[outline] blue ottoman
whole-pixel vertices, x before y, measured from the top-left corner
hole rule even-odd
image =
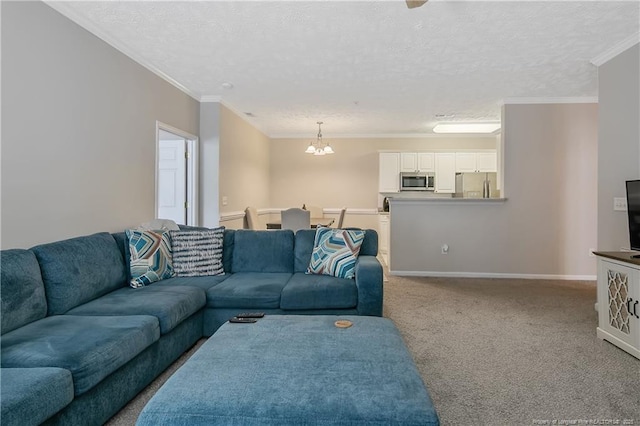
[[[319,425],[439,425],[439,420],[426,389],[396,327],[390,320],[377,317],[355,316],[304,316],[277,315],[264,317],[253,324],[224,324],[162,387],[144,408],[137,421],[137,425],[286,425],[314,424]],[[348,328],[337,328],[334,324],[337,319],[350,321],[354,324]]]

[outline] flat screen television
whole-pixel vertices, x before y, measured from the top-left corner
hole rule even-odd
[[[630,242],[630,248],[635,251],[640,251],[640,180],[631,180],[626,182],[627,207]]]

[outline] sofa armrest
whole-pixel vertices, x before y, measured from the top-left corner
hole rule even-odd
[[[355,269],[355,281],[358,293],[358,302],[357,309],[359,315],[382,316],[383,296],[383,270],[381,264],[375,256],[359,256]]]

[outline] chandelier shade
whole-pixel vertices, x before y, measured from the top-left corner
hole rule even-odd
[[[321,156],[334,153],[334,151],[330,145],[322,140],[321,125],[324,123],[320,121],[317,122],[318,126],[318,130],[317,139],[314,141],[310,142],[309,146],[306,148],[305,153],[312,154],[316,156]]]

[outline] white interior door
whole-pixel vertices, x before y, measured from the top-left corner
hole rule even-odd
[[[184,139],[176,140],[163,140],[159,140],[158,165],[158,206],[157,217],[161,219],[170,219],[174,221],[178,224],[187,224],[187,174],[186,165],[187,161],[186,150],[186,142]]]

